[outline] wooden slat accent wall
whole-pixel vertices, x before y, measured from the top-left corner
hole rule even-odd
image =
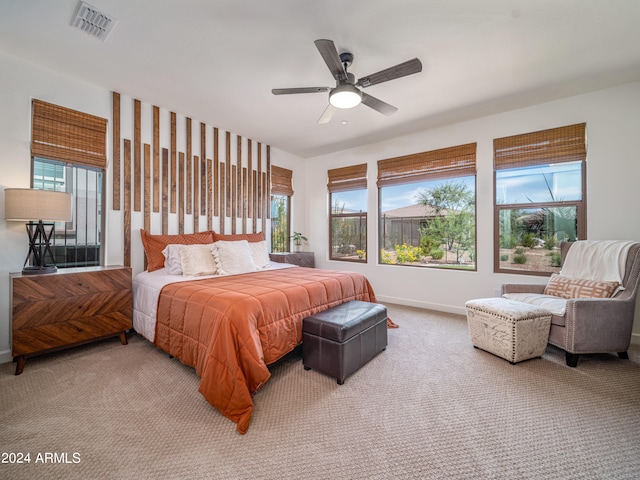
[[[113,210],[124,210],[124,265],[131,266],[131,237],[138,237],[137,226],[132,232],[132,212],[142,211],[142,228],[155,234],[188,233],[214,229],[220,233],[226,231],[248,233],[265,231],[270,212],[270,176],[271,160],[270,146],[236,135],[236,142],[232,142],[232,132],[220,132],[219,127],[209,127],[200,121],[199,136],[194,137],[192,118],[169,112],[170,124],[161,129],[161,108],[152,105],[152,119],[148,120],[142,115],[143,102],[135,99],[125,100],[118,92],[113,92]],[[121,121],[121,109],[127,100],[133,113],[133,121],[129,132],[123,132]],[[213,132],[212,158],[207,156],[208,133]],[[153,214],[159,214],[161,227],[158,231],[153,231]],[[178,129],[186,133],[184,141],[178,139]],[[201,225],[201,216],[206,217],[206,224]],[[224,133],[224,146],[219,140]],[[221,158],[221,147],[225,156]],[[194,148],[200,155],[194,155]],[[263,166],[263,156],[267,162]]]

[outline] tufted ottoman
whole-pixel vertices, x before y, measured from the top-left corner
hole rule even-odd
[[[474,346],[503,358],[514,364],[521,361],[542,356],[547,344],[550,329],[551,313],[542,308],[522,302],[497,297],[472,300],[466,302],[467,321],[470,335]]]
[[[342,385],[346,378],[387,347],[387,310],[384,305],[360,301],[349,301],[303,319],[302,336],[303,363],[305,370],[314,369],[337,379],[338,384]]]

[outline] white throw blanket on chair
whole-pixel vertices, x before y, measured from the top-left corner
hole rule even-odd
[[[564,261],[560,274],[568,277],[598,281],[617,281],[621,284],[624,277],[626,261],[629,249],[635,242],[631,241],[620,241],[616,240],[602,241],[585,240],[575,242],[569,250]]]

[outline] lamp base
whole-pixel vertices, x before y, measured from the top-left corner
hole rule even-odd
[[[57,272],[57,267],[52,265],[47,266],[25,266],[22,271],[22,274],[25,275],[48,274]]]

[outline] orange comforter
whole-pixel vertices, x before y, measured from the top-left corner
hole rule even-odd
[[[302,341],[302,318],[350,300],[375,301],[374,293],[367,279],[359,273],[297,267],[231,276],[205,279],[170,284],[164,287],[159,298],[155,340],[157,346],[186,364],[194,367],[201,380],[199,390],[211,405],[237,424],[237,431],[242,434],[247,433],[253,409],[252,395],[271,377],[267,365],[276,361],[294,349]]]

